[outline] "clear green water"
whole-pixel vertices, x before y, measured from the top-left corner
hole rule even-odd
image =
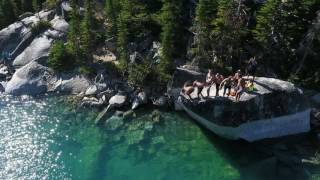
[[[202,129],[185,115],[171,112],[160,112],[160,123],[151,123],[157,119],[151,117],[152,110],[140,110],[135,117],[128,118],[124,120],[114,116],[106,126],[94,126],[93,122],[98,113],[92,110],[79,112],[70,108],[59,99],[53,98],[38,100],[25,100],[1,97],[0,102],[0,179],[89,179],[142,180],[197,180],[220,179],[224,180],[245,179],[263,179],[264,175],[255,173],[253,166],[261,158],[247,143],[239,142],[230,142],[216,137],[212,134]],[[272,174],[271,177],[278,178]]]

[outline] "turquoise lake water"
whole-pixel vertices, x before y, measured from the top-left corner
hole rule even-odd
[[[134,115],[125,119],[117,117],[112,117],[107,125],[92,125],[97,114],[95,110],[87,110],[76,111],[61,100],[65,98],[53,98],[31,99],[11,98],[3,96],[0,100],[0,179],[93,179],[138,180],[200,180],[217,179],[225,180],[248,179],[283,179],[269,167],[264,171],[258,170],[256,165],[261,159],[265,159],[268,155],[261,155],[254,145],[243,142],[235,142],[224,140],[201,128],[184,114],[162,111],[141,109]],[[317,171],[313,169],[306,169],[307,176],[303,168],[302,172],[290,174],[294,177],[305,179],[310,177],[317,178]]]

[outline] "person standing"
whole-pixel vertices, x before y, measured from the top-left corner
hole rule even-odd
[[[197,92],[198,90],[197,95],[197,97],[200,98],[200,94],[203,99],[204,97],[202,93],[202,91],[206,84],[205,82],[201,82],[196,80],[196,81],[193,82],[193,87],[197,87]]]
[[[216,96],[219,96],[219,91],[220,85],[222,82],[224,78],[223,77],[221,74],[217,73],[215,76],[215,80],[216,90]]]
[[[182,90],[181,90],[184,95],[188,96],[191,101],[192,99],[191,95],[194,90],[193,84],[189,81],[188,81],[184,83]]]
[[[230,93],[231,95],[231,90],[232,86],[233,78],[234,77],[230,76],[226,78],[221,82],[221,83],[219,87],[220,90],[222,87],[223,86],[224,87],[223,96],[225,96],[227,89],[228,91],[227,95],[229,98]]]
[[[239,102],[240,100],[241,95],[244,93],[246,84],[245,80],[243,79],[241,75],[240,74],[237,87],[236,96],[236,102]]]
[[[210,91],[211,87],[215,81],[215,77],[212,69],[209,69],[206,77],[206,86],[208,87],[207,90],[207,97],[211,96],[210,95]]]
[[[257,68],[258,64],[256,60],[256,57],[253,57],[252,59],[251,57],[248,63],[247,70],[247,75],[250,76],[250,75],[254,77],[253,78],[252,80],[254,81]]]

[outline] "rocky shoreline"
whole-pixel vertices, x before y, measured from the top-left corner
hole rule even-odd
[[[157,107],[171,107],[172,109],[179,110],[176,102],[183,84],[186,80],[199,80],[204,79],[205,75],[201,73],[183,68],[177,68],[172,79],[164,90],[159,87],[145,87],[141,88],[130,85],[127,81],[115,76],[106,69],[95,64],[96,77],[90,77],[77,73],[79,72],[60,73],[55,71],[48,67],[48,58],[50,49],[56,41],[61,40],[65,41],[69,25],[63,17],[58,14],[53,10],[44,10],[35,14],[27,13],[21,17],[21,20],[0,31],[0,49],[1,53],[0,70],[0,92],[16,96],[25,95],[29,95],[34,96],[46,94],[59,95],[73,95],[73,101],[80,107],[97,107],[103,109],[100,119],[102,119],[107,111],[106,109],[121,108],[125,110],[133,110],[142,105],[153,105]],[[148,47],[151,43],[151,48],[145,56],[149,56],[156,60],[159,55],[159,44],[149,39],[143,43],[149,45],[136,45],[137,47],[130,49],[130,61],[135,61],[142,55],[133,50],[139,47]],[[285,92],[296,91],[300,91],[291,83],[270,78],[266,78],[262,81],[275,90],[280,90]],[[46,21],[50,23],[51,27],[37,35],[32,34],[32,28],[41,21]],[[245,94],[242,100],[243,102],[255,99],[256,95]],[[272,94],[274,90],[266,89],[259,95]],[[114,49],[110,42],[108,46],[110,52]],[[315,95],[313,98],[316,103],[319,95]],[[69,11],[62,6],[62,11]]]
[[[21,17],[21,20],[0,31],[0,49],[1,53],[0,72],[0,92],[16,96],[23,95],[29,95],[33,96],[45,94],[69,94],[76,95],[74,99],[79,101],[80,106],[103,107],[112,104],[119,107],[132,103],[132,109],[136,109],[139,105],[148,103],[150,101],[157,106],[165,106],[167,100],[164,96],[151,92],[150,87],[143,90],[138,89],[131,86],[126,82],[112,76],[102,67],[97,69],[97,77],[90,77],[77,73],[62,73],[56,72],[49,67],[47,62],[50,49],[57,40],[65,40],[69,25],[62,17],[57,15],[53,10],[45,10],[35,14],[28,13]],[[41,21],[47,21],[52,25],[49,29],[36,36],[32,34],[32,27]],[[61,8],[66,11],[65,8]]]

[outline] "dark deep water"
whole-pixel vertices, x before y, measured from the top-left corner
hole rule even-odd
[[[320,179],[320,172],[318,167],[302,164],[296,159],[291,157],[299,157],[310,158],[309,154],[317,151],[317,143],[312,135],[293,137],[285,140],[267,141],[250,144],[245,142],[224,140],[203,129],[182,113],[158,111],[147,109],[140,109],[135,116],[124,119],[117,117],[111,118],[107,126],[95,126],[93,122],[98,113],[93,110],[75,111],[66,104],[59,98],[25,99],[0,96],[0,179],[89,179],[142,180],[199,180],[220,179],[224,180],[247,179]]]

